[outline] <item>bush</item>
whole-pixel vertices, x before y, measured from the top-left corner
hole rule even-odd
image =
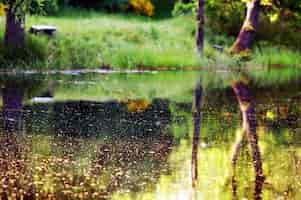
[[[286,21],[281,19],[275,22],[276,23],[271,23],[269,19],[268,18],[263,16],[260,21],[260,26],[257,33],[256,38],[257,36],[257,40],[262,40],[269,41],[273,43],[279,44],[296,48],[296,49],[301,50],[301,37],[300,30],[297,29],[296,25],[292,24],[291,21]]]
[[[172,12],[175,5],[178,0],[151,0],[155,8],[155,16],[153,17],[162,18],[170,17],[172,16]]]
[[[44,4],[43,8],[47,15],[48,14],[57,14],[59,10],[58,0],[46,0]]]
[[[136,12],[137,13],[149,16],[151,16],[155,13],[155,17],[171,17],[171,13],[175,4],[176,0],[69,0],[71,1],[67,4],[70,6],[96,10],[105,10],[111,12],[122,12],[131,10]],[[62,3],[59,3],[63,5],[63,0],[58,0]]]
[[[102,9],[112,12],[123,11],[125,10],[128,3],[128,0],[70,0],[69,4],[72,6],[77,7],[82,7],[82,8],[98,10],[104,10]]]
[[[230,3],[226,3],[222,1],[205,1],[205,10],[206,24],[216,33],[221,33],[230,35],[234,35],[236,36],[241,26],[243,18],[244,18],[245,4],[240,1],[234,1]],[[176,3],[172,12],[173,16],[185,15],[191,13],[196,14],[197,4],[196,0],[191,0],[189,1],[179,1]]]
[[[195,1],[194,1],[187,3],[183,3],[182,1],[178,1],[175,5],[173,10],[172,13],[173,16],[179,16],[188,14],[193,13],[195,13],[196,9],[196,5]]]
[[[229,35],[236,36],[237,36],[238,33],[241,27],[245,14],[245,3],[241,1],[233,1],[230,3],[225,3],[222,1],[209,1],[211,2],[205,4],[206,16],[208,26],[215,32],[220,33],[225,33]]]
[[[30,13],[33,14],[40,14],[42,12],[44,14],[49,15],[53,15],[58,13],[59,9],[59,4],[58,0],[44,0],[42,6],[38,5],[41,4],[37,1],[32,1],[31,4]]]
[[[149,16],[153,16],[154,14],[154,7],[152,3],[148,0],[129,0],[129,4],[130,8],[131,8],[137,13],[143,15]]]

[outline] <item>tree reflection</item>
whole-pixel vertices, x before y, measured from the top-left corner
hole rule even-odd
[[[1,89],[2,101],[2,116],[3,118],[2,127],[3,132],[10,133],[16,133],[22,130],[22,118],[23,102],[33,97],[41,92],[45,87],[45,83],[48,83],[44,79],[44,75],[29,76],[25,75],[8,75],[6,76],[0,76],[0,83],[2,87]]]
[[[53,102],[28,104],[22,107],[23,93],[27,99],[27,90],[16,86],[6,87],[3,93],[3,109],[4,123],[11,134],[0,134],[0,141],[2,145],[0,149],[0,198],[9,199],[15,196],[19,199],[27,197],[34,199],[36,194],[39,199],[79,199],[79,195],[83,199],[109,199],[114,195],[132,192],[136,193],[154,189],[159,179],[161,174],[169,172],[168,160],[173,142],[173,137],[168,125],[171,123],[171,115],[168,101],[163,99],[154,99],[146,110],[129,111],[126,104],[118,102]],[[24,134],[15,134],[19,128],[21,121],[24,121]],[[22,115],[22,108],[27,111]],[[16,123],[7,123],[12,121]]]
[[[0,141],[1,145],[0,152],[0,199],[34,199],[34,187],[27,182],[26,181],[22,182],[22,180],[30,180],[32,179],[31,175],[26,173],[28,169],[26,164],[28,150],[21,141],[20,135],[18,134],[22,129],[22,112],[24,91],[22,87],[18,86],[13,82],[10,82],[5,84],[2,90],[3,114],[3,131],[0,135]],[[22,189],[16,190],[20,185]],[[26,190],[27,192],[22,192]]]
[[[191,174],[192,176],[192,187],[195,188],[197,184],[198,176],[198,151],[199,141],[201,122],[201,112],[202,94],[203,90],[200,84],[197,84],[197,85],[194,92],[194,111],[193,116],[194,124],[193,122],[194,127],[193,132],[192,151]]]
[[[239,152],[246,137],[250,144],[254,169],[255,171],[255,188],[254,199],[258,200],[261,199],[262,187],[264,182],[264,178],[262,168],[262,163],[260,151],[258,144],[258,136],[256,132],[256,121],[255,110],[256,106],[251,94],[250,90],[248,88],[247,84],[241,81],[237,81],[232,84],[232,88],[236,96],[240,109],[242,116],[242,127],[241,138],[236,142],[234,152],[232,156],[233,173],[232,185],[233,189],[233,193],[234,199],[237,199],[237,185],[235,173],[235,168],[238,157]]]
[[[3,101],[3,118],[4,122],[3,127],[5,132],[10,133],[17,131],[20,127],[21,121],[22,107],[23,93],[24,93],[22,88],[14,86],[15,85],[8,84],[2,89]]]

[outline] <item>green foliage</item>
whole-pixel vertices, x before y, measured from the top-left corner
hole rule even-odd
[[[59,11],[59,4],[58,0],[44,0],[43,4],[38,3],[40,2],[34,1],[32,2],[30,8],[30,13],[33,14],[39,14],[39,10],[41,10],[42,8],[43,12],[42,13],[49,15],[57,14]]]
[[[225,34],[236,36],[240,29],[245,13],[245,4],[240,0],[236,0],[225,3],[224,1],[209,0],[205,2],[205,7],[206,13],[208,26],[215,32],[222,33],[227,33]]]
[[[241,23],[244,17],[244,12],[245,4],[241,0],[237,0],[229,2],[219,1],[213,0],[205,1],[205,8],[206,22],[209,26],[214,32],[225,33],[232,35],[237,35],[237,33],[240,29]],[[195,14],[197,7],[197,0],[192,0],[187,2],[179,1],[176,3],[172,12],[173,16],[185,15],[191,13]]]
[[[7,0],[0,0],[0,4],[1,3],[12,6],[16,15],[22,18],[25,14],[26,13],[34,11],[34,12],[38,13],[42,13],[42,8],[43,8],[46,1],[52,1],[50,0],[14,0],[13,4],[11,4],[11,1]],[[34,7],[31,6],[34,5]]]
[[[97,10],[104,10],[115,13],[120,12],[133,11],[133,9],[130,5],[130,0],[92,0],[88,1],[80,0],[70,0],[69,5],[74,7],[90,9]],[[155,9],[155,17],[169,17],[171,16],[171,12],[173,8],[176,1],[177,0],[163,0],[165,1],[159,0],[151,0],[153,1],[149,1],[154,5]]]
[[[183,3],[182,1],[178,1],[175,5],[173,10],[172,13],[173,16],[179,16],[188,14],[195,13],[196,9],[196,2],[194,1],[187,3]]]
[[[261,40],[268,41],[271,43],[282,45],[288,47],[299,50],[301,50],[301,34],[298,33],[301,31],[301,26],[299,29],[293,22],[295,21],[289,21],[282,19],[277,20],[276,22],[272,23],[269,21],[268,17],[264,16],[262,16],[260,22],[260,26],[257,32],[256,36],[257,40]]]
[[[152,0],[153,5],[154,3],[155,9],[155,17],[160,18],[164,18],[173,16],[172,15],[172,11],[175,5],[178,0]]]
[[[114,12],[125,10],[127,3],[128,5],[128,0],[92,0],[88,1],[80,0],[71,0],[69,3],[71,6],[84,8],[98,10],[102,10],[102,9]]]

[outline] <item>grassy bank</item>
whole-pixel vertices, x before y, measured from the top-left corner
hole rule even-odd
[[[225,67],[238,65],[239,57],[232,57],[219,53],[212,48],[212,44],[220,44],[229,47],[233,41],[233,38],[217,35],[207,31],[206,40],[205,56],[201,59],[196,52],[194,40],[195,22],[194,17],[188,16],[158,20],[153,20],[149,18],[130,15],[126,15],[106,14],[97,12],[77,10],[65,10],[58,16],[28,16],[26,23],[27,28],[34,24],[47,24],[57,26],[58,31],[55,37],[50,39],[43,36],[28,36],[26,40],[26,49],[18,51],[4,49],[2,43],[0,47],[0,64],[2,68],[7,67],[21,68],[64,69],[92,68],[107,67],[118,69],[183,69],[198,68],[205,66]],[[301,63],[301,54],[282,47],[272,47],[264,45],[256,47],[250,61],[242,64],[257,65],[295,65]],[[0,39],[3,40],[4,22],[2,18],[1,23],[1,32]]]

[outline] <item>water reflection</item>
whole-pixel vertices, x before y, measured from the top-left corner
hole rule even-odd
[[[3,100],[2,99],[3,105],[3,118],[4,126],[3,130],[6,132],[10,133],[15,132],[21,129],[21,125],[22,105],[23,107],[22,102],[24,94],[22,87],[18,87],[12,83],[8,83],[2,88],[2,92]]]
[[[232,88],[229,84],[220,88],[206,85],[202,76],[199,84],[200,75],[159,73],[155,75],[136,75],[62,76],[47,79],[14,81],[1,81],[2,107],[3,116],[1,120],[0,149],[0,195],[5,199],[110,199],[126,200],[131,199],[154,200],[213,199],[301,199],[300,187],[301,182],[300,117],[300,84],[284,83],[279,87],[257,86],[252,79],[249,85],[242,81],[234,82]],[[229,159],[235,139],[235,131],[239,128],[240,136],[231,160]],[[41,97],[51,97],[51,100],[40,100]]]
[[[192,167],[191,171],[192,183],[192,187],[195,188],[197,184],[198,176],[198,149],[200,137],[201,119],[201,112],[202,94],[203,90],[200,84],[197,84],[197,85],[194,92],[194,112],[193,116],[194,122],[193,136],[192,149],[192,161],[191,165]]]
[[[256,106],[250,91],[245,83],[241,81],[237,81],[232,84],[233,91],[235,92],[239,106],[242,116],[242,127],[241,134],[240,138],[235,145],[234,154],[233,152],[232,158],[233,172],[234,174],[232,180],[233,193],[234,199],[238,199],[236,189],[237,191],[237,186],[235,170],[240,149],[243,145],[244,140],[247,138],[249,143],[250,143],[253,162],[255,174],[255,186],[254,199],[258,200],[261,199],[262,188],[264,180],[261,155],[258,143],[258,136],[256,130],[257,127],[256,122],[256,117],[255,110]]]
[[[35,188],[32,183],[33,178],[31,174],[27,172],[31,169],[27,162],[29,157],[29,146],[24,144],[22,141],[23,135],[20,133],[23,133],[23,102],[26,93],[29,97],[30,95],[27,89],[31,87],[32,94],[39,90],[40,86],[32,87],[36,82],[34,79],[28,80],[22,78],[15,80],[13,80],[8,76],[3,79],[2,76],[0,83],[2,86],[1,95],[2,93],[2,117],[1,121],[3,125],[1,128],[0,137],[1,148],[0,151],[0,198],[5,200],[8,199],[35,199],[34,192]]]
[[[2,93],[3,99],[3,132],[10,135],[1,133],[0,166],[0,191],[1,199],[17,198],[22,199],[106,199],[111,198],[113,193],[137,193],[154,188],[161,174],[167,173],[169,168],[167,161],[173,141],[172,135],[167,126],[171,123],[171,114],[168,107],[169,101],[161,99],[154,99],[147,104],[139,100],[123,102],[115,101],[104,102],[86,101],[44,102],[23,105],[24,101],[24,91],[29,91],[20,85],[6,83]],[[25,134],[17,134],[22,130]],[[24,121],[24,126],[19,124]]]
[[[191,175],[192,189],[190,194],[191,196],[190,200],[194,200],[198,199],[197,192],[196,193],[197,188],[198,176],[198,150],[200,138],[201,120],[201,114],[202,94],[203,90],[200,84],[198,83],[194,91],[194,95],[193,118],[193,129],[192,148],[191,169]]]

